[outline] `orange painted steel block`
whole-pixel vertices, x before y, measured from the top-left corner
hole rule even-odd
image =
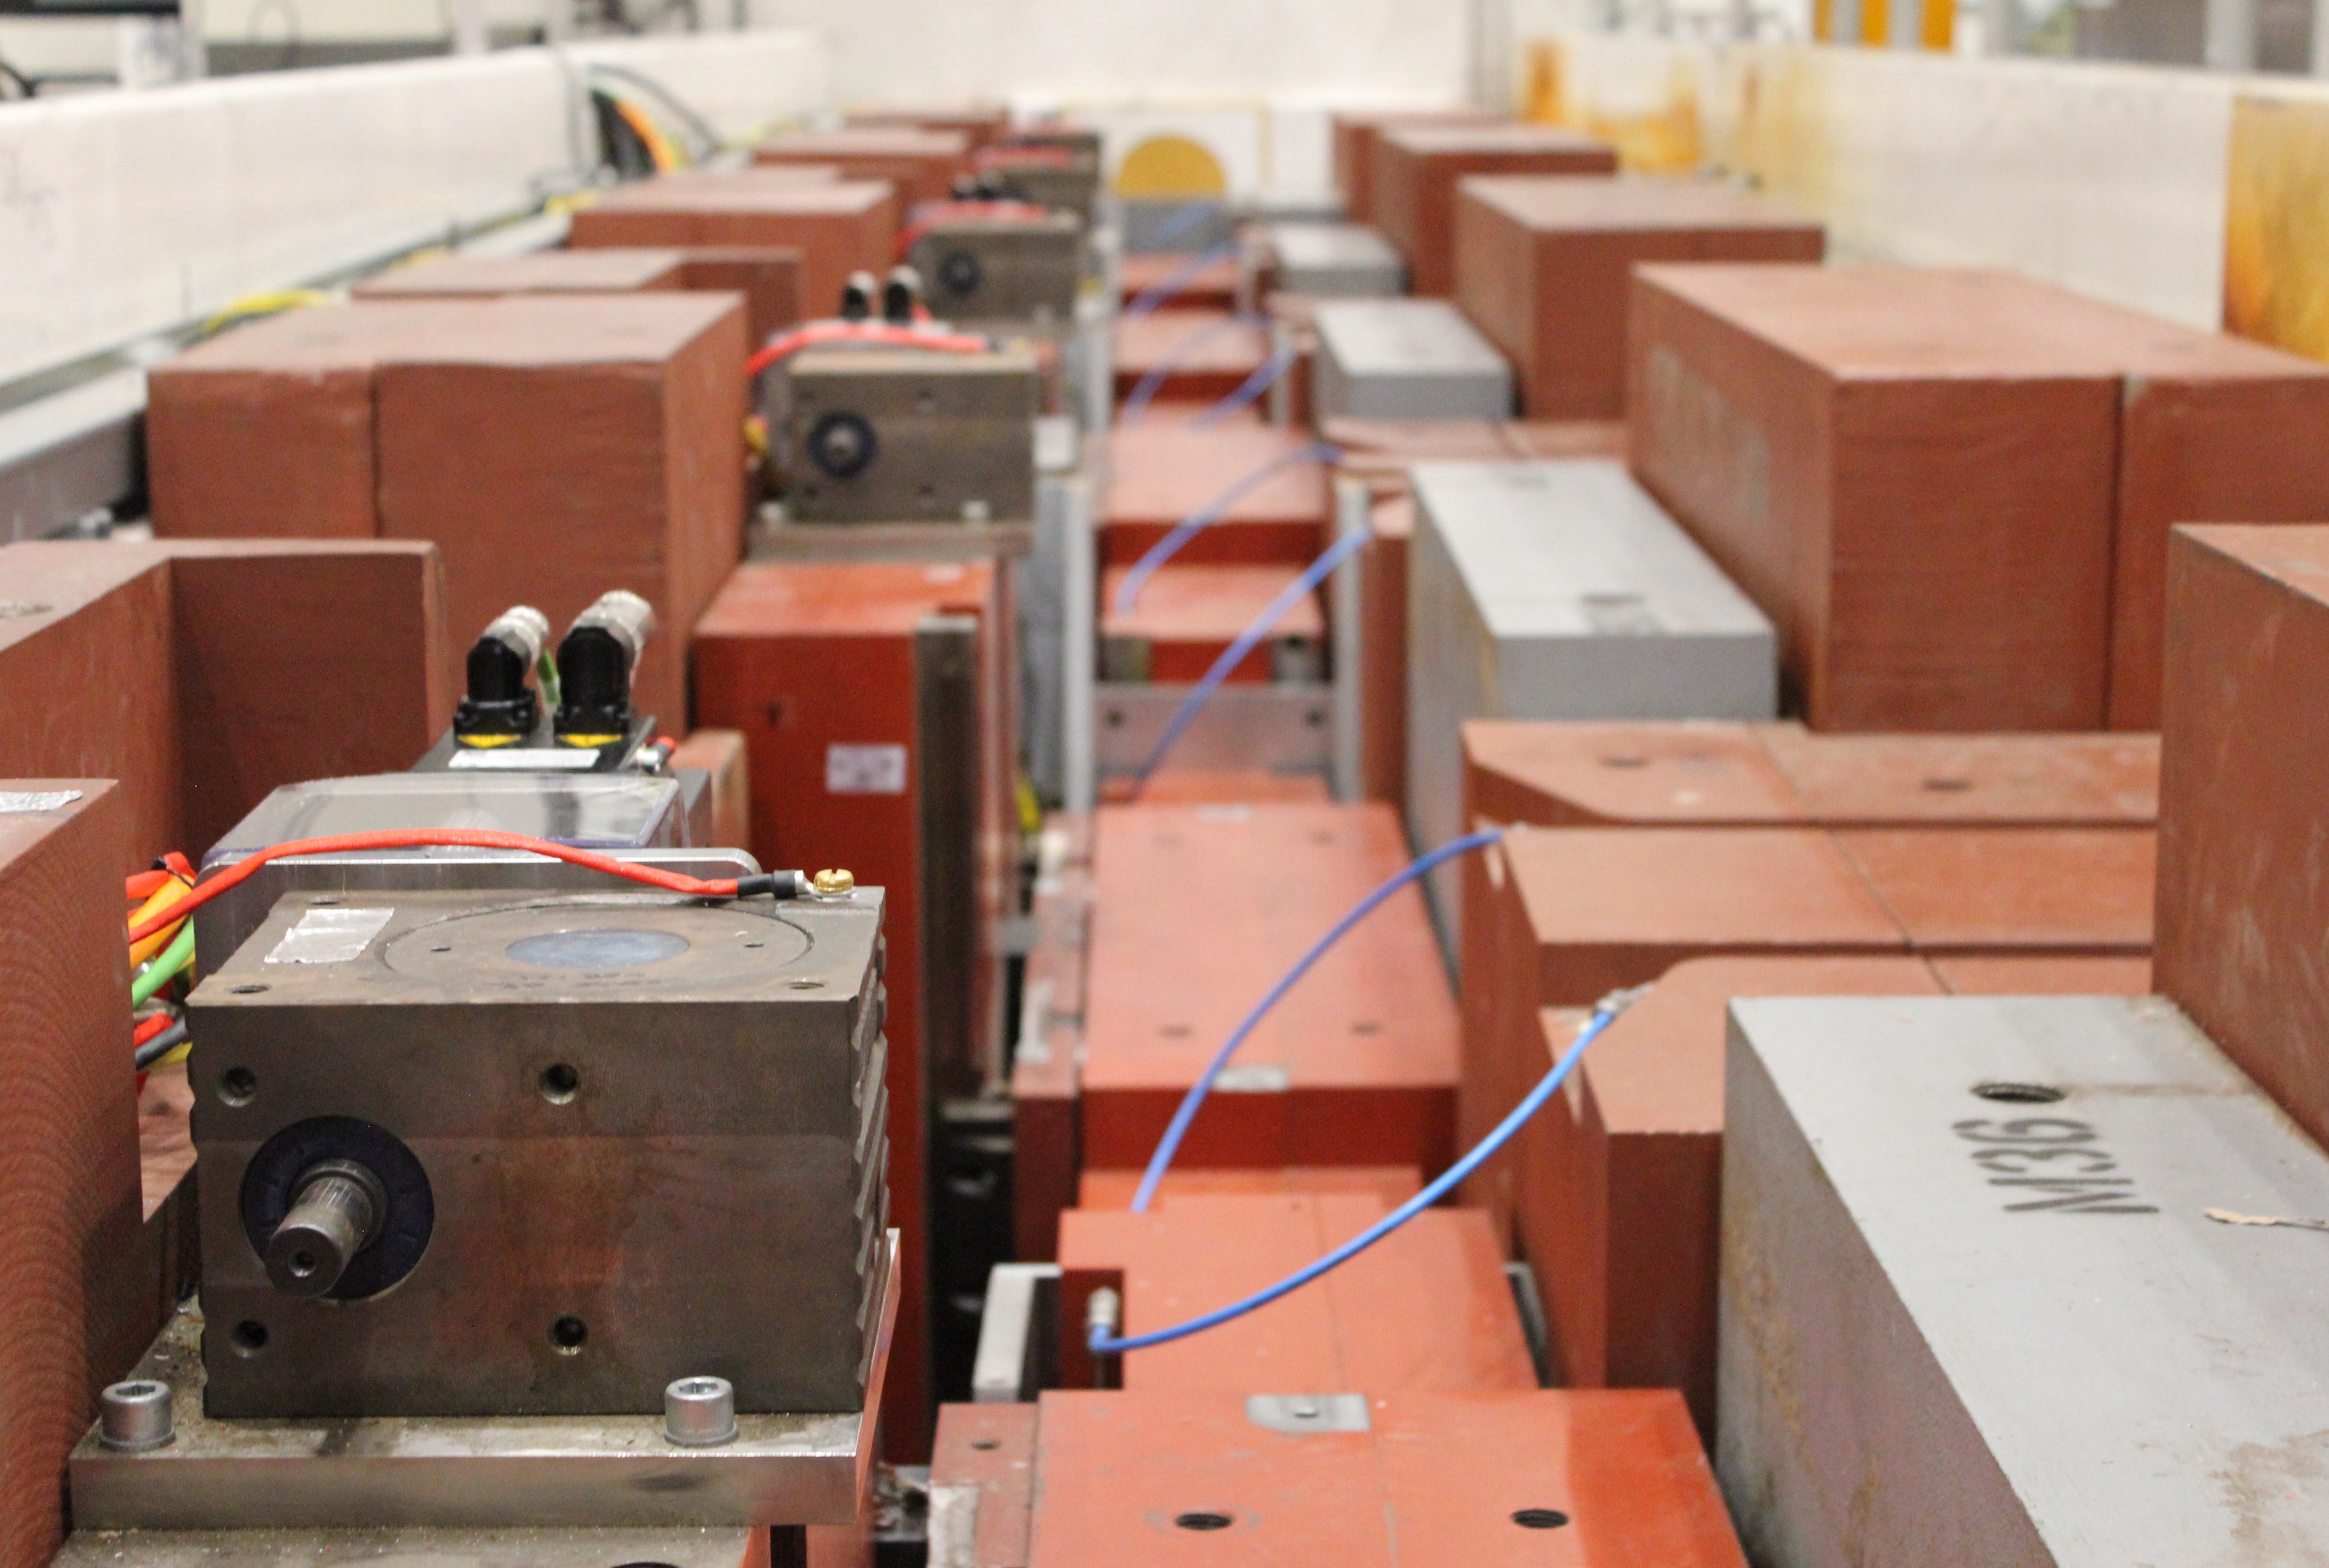
[[[2329,369],[2280,351],[2116,308],[2013,274],[1935,269],[1711,265],[1636,270],[1629,392],[1636,472],[1779,625],[1783,662],[1815,728],[1939,730],[2148,729],[2157,724],[2166,531],[2179,518],[2239,517],[2277,522],[2329,518],[2329,447],[2313,438],[2329,417]]]
[[[1158,304],[1166,307],[1227,311],[1234,307],[1239,286],[1238,264],[1234,257],[1215,261],[1192,272]],[[1192,253],[1176,251],[1129,253],[1122,257],[1118,264],[1119,294],[1124,302],[1130,303],[1152,289],[1163,287],[1183,274],[1197,258]]]
[[[957,132],[967,137],[974,150],[1003,138],[1011,129],[1011,113],[1005,107],[972,105],[932,108],[904,106],[853,110],[844,115],[844,125],[849,128],[904,128]]]
[[[1119,399],[1128,396],[1151,372],[1163,372],[1157,399],[1210,403],[1231,395],[1264,364],[1272,350],[1264,328],[1233,317],[1225,310],[1167,307],[1145,316],[1119,317],[1114,329],[1113,359],[1116,393]]]
[[[1468,819],[1566,826],[2148,827],[2157,819],[2159,746],[2156,737],[2133,734],[1905,735],[1818,733],[1791,723],[1474,722],[1464,726]]]
[[[2329,528],[2206,527],[2177,531],[2167,596],[2171,633],[2165,687],[2157,974],[2159,987],[2314,1138],[2329,1142],[2329,976],[2318,961],[2329,906],[2320,875],[2321,787],[2329,750],[2329,719],[2320,701],[2324,670],[2329,670]]]
[[[693,769],[707,774],[704,816],[708,826],[704,836],[693,842],[726,846],[740,846],[750,843],[750,774],[746,741],[740,732],[704,728],[693,732],[673,750],[667,764],[674,772]]]
[[[1197,682],[1299,574],[1298,570],[1284,565],[1173,562],[1144,582],[1129,612],[1118,609],[1118,591],[1130,569],[1111,566],[1103,572],[1099,608],[1102,678],[1115,681],[1183,683]],[[1235,684],[1266,684],[1278,680],[1318,678],[1323,675],[1325,616],[1315,592],[1304,595],[1280,617],[1268,636],[1234,666],[1227,679]]]
[[[1721,1172],[1727,1006],[1733,998],[1780,996],[2137,995],[2149,991],[2149,961],[2140,958],[2007,957],[1703,959],[1675,965],[1591,1047],[1579,1068],[1577,1094],[1557,1096],[1496,1163],[1509,1165],[1517,1238],[1542,1283],[1558,1375],[1570,1386],[1679,1387],[1710,1442],[1714,1430]],[[1546,1071],[1574,1036],[1574,1015],[1544,1014],[1535,1072]]]
[[[1034,1495],[1038,1406],[1032,1403],[947,1404],[940,1407],[929,1476],[931,1560],[956,1568],[1025,1568],[1030,1554]]]
[[[1372,218],[1373,160],[1377,139],[1384,130],[1420,127],[1472,126],[1499,123],[1499,118],[1483,109],[1463,109],[1347,112],[1334,114],[1331,118],[1332,171],[1335,187],[1343,195],[1346,218],[1353,222],[1369,222]]]
[[[1644,262],[1819,262],[1825,252],[1822,225],[1773,203],[1712,182],[1673,178],[1479,176],[1461,181],[1457,199],[1453,297],[1468,316],[1514,364],[1525,411],[1542,420],[1617,420],[1625,414],[1630,269]]]
[[[1681,1399],[1668,1391],[1401,1392],[1365,1399],[1363,1430],[1286,1431],[1260,1426],[1245,1399],[1222,1393],[1047,1392],[1038,1404],[1030,1568],[1203,1563],[1240,1568],[1299,1563],[1350,1568],[1504,1568],[1560,1563],[1609,1568],[1654,1563],[1664,1568],[1743,1568],[1744,1559]]]
[[[1115,428],[1107,438],[1108,484],[1100,548],[1104,564],[1129,566],[1183,521],[1217,502],[1225,492],[1273,464],[1280,465],[1230,504],[1221,520],[1198,533],[1173,559],[1181,563],[1278,563],[1299,569],[1312,562],[1327,545],[1332,507],[1330,487],[1324,465],[1300,455],[1309,443],[1297,432],[1249,422],[1199,429],[1153,415],[1135,426]]]
[[[1128,1353],[1121,1360],[1121,1386],[1133,1392],[1318,1393],[1537,1387],[1535,1370],[1500,1251],[1485,1219],[1475,1210],[1436,1208],[1425,1212],[1324,1278],[1237,1319],[1188,1338]],[[1230,1304],[1296,1271],[1383,1217],[1391,1206],[1379,1193],[1320,1193],[1170,1196],[1148,1212],[1077,1210],[1061,1216],[1059,1303],[1063,1378],[1071,1386],[1091,1386],[1091,1362],[1081,1345],[1085,1315],[1093,1290],[1114,1289],[1122,1303],[1121,1333],[1149,1333]]]
[[[789,248],[802,253],[799,313],[809,319],[828,316],[837,309],[846,279],[856,270],[888,271],[905,209],[890,181],[835,180],[829,166],[778,166],[740,171],[690,171],[619,187],[574,213],[568,243],[576,248],[615,246]]]
[[[846,181],[889,181],[896,186],[906,210],[919,203],[948,200],[956,176],[969,173],[972,137],[963,130],[916,125],[856,125],[828,131],[788,130],[764,140],[752,150],[754,166],[827,165],[837,168]]]
[[[885,932],[891,1214],[904,1238],[900,1318],[885,1400],[885,1432],[895,1454],[926,1452],[931,1408],[928,1375],[927,1119],[938,1094],[974,1091],[999,1055],[1000,960],[993,922],[1012,853],[1006,843],[1009,792],[1003,643],[1009,611],[999,572],[985,563],[751,563],[739,569],[696,627],[693,650],[698,717],[746,736],[756,856],[764,865],[849,869],[861,885],[887,888]]]
[[[1837,829],[1833,837],[1900,926],[1912,949],[1927,956],[2016,953],[2063,957],[2145,957],[2152,950],[2157,838],[2151,830],[2119,828],[1964,828],[1938,832],[1928,829]]]
[[[1101,781],[1102,799],[1108,803],[1235,805],[1263,803],[1327,803],[1332,798],[1324,776],[1314,772],[1282,773],[1259,770],[1209,770],[1176,768],[1168,763],[1136,786],[1131,775],[1113,777]]]
[[[1419,297],[1447,298],[1456,284],[1457,188],[1463,176],[1480,175],[1612,175],[1618,166],[1615,149],[1586,135],[1541,125],[1504,123],[1485,125],[1412,126],[1380,131],[1372,152],[1371,218],[1407,260],[1410,292]]]
[[[1361,773],[1364,798],[1385,801],[1405,817],[1408,732],[1407,582],[1414,524],[1414,498],[1407,494],[1372,501],[1369,514],[1371,538],[1359,551],[1359,656]]]
[[[1390,1208],[1413,1195],[1422,1185],[1421,1173],[1414,1167],[1322,1167],[1302,1166],[1261,1169],[1170,1169],[1159,1186],[1155,1203],[1161,1206],[1181,1196],[1323,1195],[1333,1194],[1372,1195]],[[1086,1210],[1128,1210],[1145,1173],[1141,1170],[1093,1168],[1081,1173],[1076,1207]]]
[[[1360,805],[1136,806],[1100,810],[1081,1099],[1083,1161],[1090,1167],[1144,1166],[1185,1091],[1241,1018],[1334,922],[1409,860],[1394,815],[1378,803]],[[1186,1166],[1413,1165],[1435,1172],[1451,1159],[1457,1022],[1419,893],[1407,888],[1386,902],[1324,958],[1258,1027],[1193,1125],[1180,1157]]]
[[[756,345],[799,319],[801,254],[796,248],[715,247],[557,250],[500,257],[448,255],[377,275],[351,288],[351,298],[361,300],[491,298],[513,295],[690,290],[734,292],[745,296],[750,339]]]

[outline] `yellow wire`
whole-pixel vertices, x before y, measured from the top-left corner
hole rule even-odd
[[[240,321],[329,303],[332,296],[321,290],[300,288],[252,293],[237,298],[204,321],[201,334],[206,338]]]
[[[128,928],[132,928],[183,901],[192,890],[177,877],[171,877],[129,919]],[[146,961],[165,949],[174,936],[179,922],[174,922],[169,927],[154,932],[130,946],[130,957],[133,968]]]
[[[647,146],[657,172],[670,172],[684,165],[684,159],[674,145],[646,111],[626,99],[617,96],[614,99],[617,112]]]
[[[182,1043],[147,1065],[146,1071],[150,1072],[157,1068],[184,1063],[191,1052],[191,1040]]]

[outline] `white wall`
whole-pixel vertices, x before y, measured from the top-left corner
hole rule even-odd
[[[282,288],[445,238],[450,230],[520,213],[572,181],[589,154],[575,112],[580,61],[615,58],[658,78],[735,137],[820,107],[825,90],[822,47],[806,33],[768,33],[592,44],[571,53],[522,49],[487,56],[247,76],[140,92],[104,92],[0,109],[0,380],[109,347],[206,314],[250,291]]]

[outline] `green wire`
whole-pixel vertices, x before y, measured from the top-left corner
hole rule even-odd
[[[192,920],[188,918],[170,944],[132,982],[130,989],[131,1005],[134,1008],[146,1003],[180,971],[191,964],[194,951],[194,930]]]

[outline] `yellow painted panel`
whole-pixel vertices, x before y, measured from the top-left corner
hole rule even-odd
[[[1951,50],[1954,43],[1955,0],[1921,0],[1919,42],[1925,49],[1944,52]]]
[[[2235,103],[2228,167],[2223,316],[2226,330],[2319,359],[2329,360],[2329,104],[2242,95]]]
[[[1114,185],[1118,194],[1136,198],[1190,198],[1226,195],[1229,184],[1220,161],[1201,144],[1186,137],[1167,134],[1151,137],[1134,148],[1120,165]]]

